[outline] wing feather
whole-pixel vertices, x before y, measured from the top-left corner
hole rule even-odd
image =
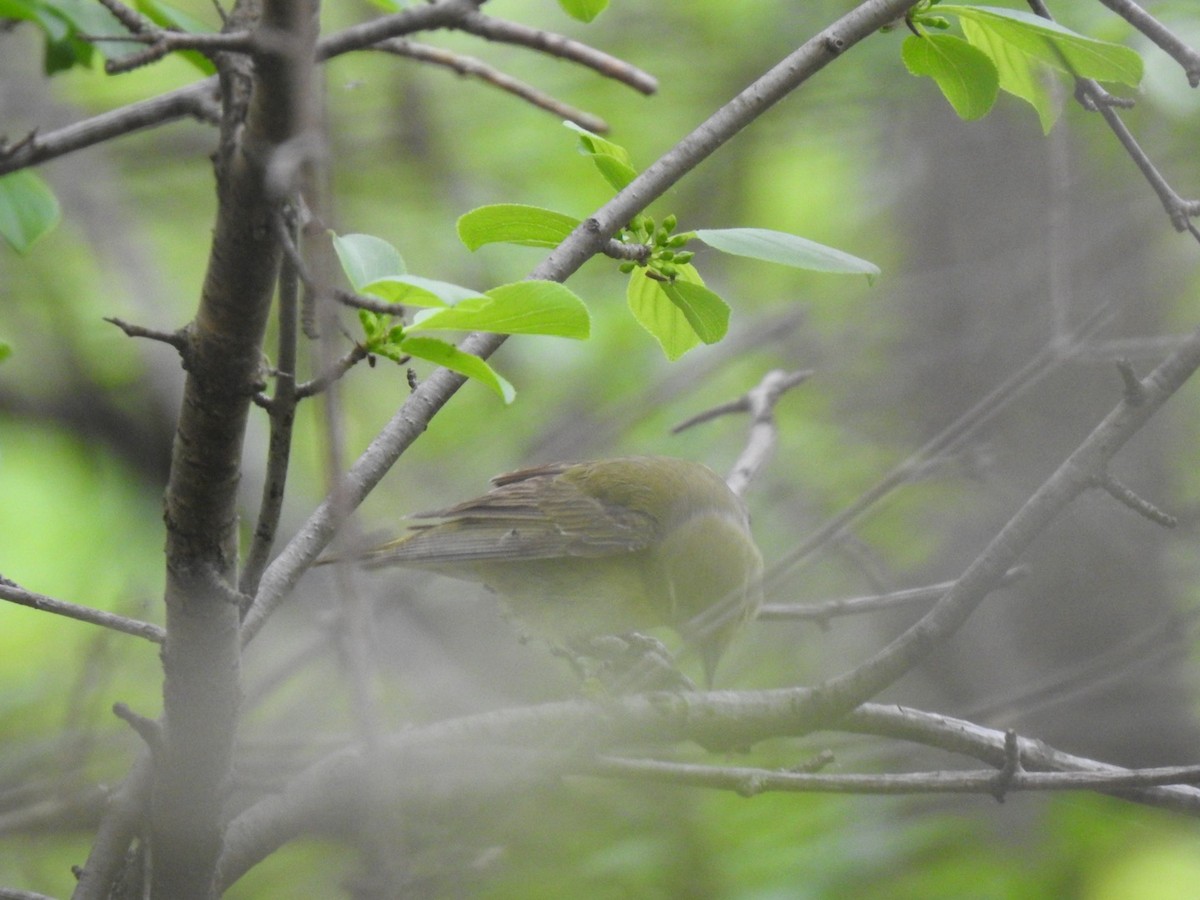
[[[656,537],[658,525],[652,516],[623,506],[607,503],[585,491],[569,477],[560,477],[572,466],[557,463],[518,471],[493,478],[493,488],[484,495],[447,508],[415,514],[414,518],[441,520],[435,523],[415,525],[410,534],[370,552],[363,561],[369,566],[403,564],[436,568],[444,564],[481,561],[549,559],[563,557],[599,557],[636,551],[647,547]]]

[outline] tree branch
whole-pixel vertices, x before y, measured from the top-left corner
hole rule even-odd
[[[992,590],[1037,535],[1055,519],[1064,508],[1102,476],[1113,456],[1200,367],[1200,328],[1143,381],[1143,401],[1134,405],[1123,399],[1009,521],[940,601],[919,621],[873,657],[851,671],[835,677],[815,689],[812,699],[821,719],[843,714],[893,683],[954,633]]]
[[[165,631],[159,626],[105,611],[75,604],[26,590],[6,579],[0,578],[0,599],[24,606],[96,625],[121,633],[145,639],[154,643],[164,643]]]
[[[562,102],[550,95],[475,58],[455,53],[446,49],[411,41],[405,38],[393,38],[378,43],[369,48],[375,50],[448,68],[460,75],[473,77],[521,99],[560,118],[566,119],[594,132],[601,133],[608,131],[608,125],[603,119]]]

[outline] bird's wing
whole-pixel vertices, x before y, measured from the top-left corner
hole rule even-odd
[[[569,466],[558,464],[522,470],[497,477],[489,493],[451,507],[417,514],[415,518],[441,520],[432,524],[415,526],[410,534],[367,554],[367,564],[402,564],[436,566],[443,563],[496,560],[523,560],[568,557],[598,557],[643,549],[655,539],[657,524],[650,515],[594,497],[560,474]]]

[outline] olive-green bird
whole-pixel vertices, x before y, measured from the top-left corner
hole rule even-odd
[[[712,470],[698,463],[665,457],[626,457],[588,462],[547,464],[494,477],[488,493],[450,508],[415,515],[440,522],[414,526],[411,534],[366,552],[360,558],[367,566],[409,566],[487,585],[505,598],[514,616],[544,638],[576,647],[590,639],[668,625],[700,651],[710,685],[719,658],[736,630],[756,614],[762,598],[762,557],[752,537],[745,505]]]

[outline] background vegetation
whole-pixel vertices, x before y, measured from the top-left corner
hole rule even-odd
[[[1147,373],[1198,321],[1194,238],[1175,232],[1158,199],[1098,116],[1070,101],[1048,137],[1027,105],[1003,93],[987,119],[960,122],[929,80],[910,77],[899,57],[904,27],[866,39],[706,161],[649,210],[693,228],[751,225],[793,232],[876,262],[884,274],[872,284],[700,251],[697,265],[734,310],[729,338],[670,363],[628,314],[615,262],[598,257],[569,280],[593,314],[592,339],[514,338],[491,361],[519,390],[511,408],[476,383],[463,387],[360,508],[357,528],[396,532],[402,515],[473,495],[497,472],[554,459],[660,452],[727,469],[746,442],[744,422],[726,417],[671,436],[673,424],[744,394],[773,368],[816,372],[776,407],[777,452],[747,494],[766,561],[780,561],[893,468],[1057,341],[1062,349],[1096,313],[1102,321],[970,439],[930,457],[867,516],[772,581],[768,603],[813,603],[952,580],[1123,396],[1118,357]],[[499,763],[484,750],[442,760],[436,790],[363,824],[363,835],[326,830],[286,845],[233,886],[227,896],[744,897],[1189,897],[1200,873],[1200,837],[1194,818],[1084,792],[915,797],[736,793],[541,769],[532,754],[513,783],[454,790],[455,779]],[[162,500],[185,372],[171,346],[128,338],[102,316],[169,332],[194,317],[217,208],[210,165],[215,129],[191,119],[129,135],[37,167],[62,202],[63,224],[24,255],[0,250],[0,336],[13,350],[0,367],[0,572],[30,590],[162,624]],[[1190,384],[1121,452],[1113,472],[1181,521],[1169,532],[1096,491],[1081,497],[1033,544],[1026,575],[994,594],[956,637],[878,699],[969,719],[1105,762],[1138,767],[1195,763],[1198,395]],[[311,572],[243,658],[244,699],[233,788],[258,796],[363,733],[363,666],[374,724],[383,733],[578,695],[572,676],[540,646],[519,644],[486,592],[403,574],[355,574],[352,586]],[[524,278],[545,251],[491,246],[468,253],[453,231],[457,216],[483,204],[521,201],[586,217],[612,195],[557,117],[479,82],[412,60],[363,51],[332,60],[323,70],[330,227],[388,239],[416,273],[481,289]],[[162,667],[154,644],[9,604],[0,611],[0,885],[66,896],[105,810],[105,789],[124,778],[143,740],[109,711],[118,700],[151,718],[162,708]],[[766,69],[845,12],[845,3],[616,3],[586,27],[546,0],[494,0],[488,14],[576,37],[658,77],[651,97],[559,59],[449,31],[417,37],[477,58],[602,117],[642,168]],[[0,34],[0,116],[8,142],[194,82],[197,70],[177,56],[113,78],[82,68],[42,79],[42,36],[26,23]],[[719,687],[743,690],[818,683],[857,664],[921,616],[923,606],[819,622],[755,622],[724,661]],[[285,543],[361,450],[410,393],[405,369],[383,361],[342,378],[333,431],[318,402],[300,406],[280,536]],[[1125,120],[1179,192],[1196,191],[1200,109],[1178,66],[1101,4],[1059,4],[1066,27],[1137,49],[1148,71]],[[957,756],[838,731],[762,741],[748,753],[712,754],[682,743],[668,758],[789,769],[831,748],[834,773],[970,768]],[[240,490],[243,546],[248,545],[264,480],[267,417],[251,411]],[[1149,8],[1183,38],[1200,38],[1192,4],[1160,2]],[[323,34],[378,14],[369,3],[325,7]],[[370,641],[359,642],[337,597],[350,591],[370,612]],[[207,1],[176,4],[217,29]]]

